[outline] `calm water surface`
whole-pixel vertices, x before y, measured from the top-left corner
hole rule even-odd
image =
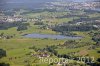
[[[30,34],[24,35],[24,37],[31,38],[39,38],[46,39],[44,38],[55,39],[81,39],[83,37],[75,36],[70,36],[58,35],[46,34],[42,34],[32,33],[34,34]]]

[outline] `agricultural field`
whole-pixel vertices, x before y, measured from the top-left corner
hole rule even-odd
[[[87,66],[100,65],[100,12],[96,11],[95,12],[91,10],[92,13],[88,12],[84,10],[77,10],[59,11],[54,11],[44,10],[40,11],[36,10],[30,10],[20,9],[18,10],[5,10],[2,12],[0,12],[0,21],[0,64],[1,64],[0,66],[58,66],[60,63],[60,66],[64,66],[64,63],[60,61],[48,63],[42,62],[44,63],[40,63],[41,58],[48,59],[57,59],[64,58],[63,61],[68,58],[69,62],[70,63],[66,63],[65,62],[66,66]],[[45,38],[37,38],[37,35],[35,39],[33,35],[32,35],[29,34],[37,34]],[[92,63],[87,63],[87,61],[88,60]],[[31,35],[29,37],[25,37],[25,36],[29,36],[27,35]],[[8,14],[11,13],[10,15]],[[53,39],[51,38],[54,37]]]

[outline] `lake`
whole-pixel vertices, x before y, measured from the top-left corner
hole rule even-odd
[[[36,38],[47,39],[45,38],[52,39],[73,39],[71,40],[77,39],[81,39],[83,37],[77,36],[70,36],[58,35],[46,34],[42,34],[32,33],[34,34],[30,34],[24,35],[24,37],[29,38]]]

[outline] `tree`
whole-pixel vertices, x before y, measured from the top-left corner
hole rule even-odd
[[[2,38],[4,35],[3,31],[0,35]]]
[[[7,56],[6,55],[6,51],[2,49],[0,49],[0,58]]]
[[[0,49],[0,58],[7,56],[6,55],[6,51],[2,49]],[[4,63],[0,63],[0,66],[11,66],[8,64]]]
[[[34,25],[44,25],[44,23],[42,22],[35,22]]]
[[[100,58],[98,58],[97,61],[100,62]]]
[[[21,25],[19,27],[18,25],[17,31],[26,30],[28,29],[27,26]]]
[[[0,66],[10,66],[10,64],[0,63]]]

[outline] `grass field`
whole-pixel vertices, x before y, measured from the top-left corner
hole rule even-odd
[[[55,45],[59,44],[60,42],[60,44],[64,42],[64,40],[55,40],[57,41],[50,39],[47,40],[43,39],[12,39],[8,40],[0,40],[0,48],[2,48],[7,51],[7,57],[5,57],[1,59],[0,60],[0,61],[12,64],[13,66],[13,64],[16,65],[18,64],[18,66],[22,64],[22,65],[26,64],[24,63],[25,59],[28,60],[32,61],[30,62],[34,61],[34,57],[27,56],[26,54],[32,51],[29,49],[29,47],[34,46],[36,46],[38,48],[43,48],[47,46],[48,44],[48,46]],[[14,58],[10,61],[9,62],[9,58]],[[13,59],[16,57],[18,59]]]
[[[37,28],[36,26],[34,27],[30,27],[32,28],[21,32],[23,32],[21,35],[20,32],[16,31],[16,28],[11,28],[7,30],[4,30],[0,31],[0,32],[4,32],[4,33],[9,35],[16,34],[16,37],[11,39],[1,39],[0,42],[0,48],[4,49],[5,51],[6,49],[7,55],[8,56],[1,59],[0,60],[2,62],[10,63],[11,65],[12,66],[16,66],[14,65],[19,66],[20,66],[24,65],[22,66],[29,64],[24,62],[26,61],[24,60],[28,60],[30,64],[33,64],[33,66],[34,66],[34,60],[36,60],[36,58],[32,57],[31,57],[27,55],[25,55],[33,50],[28,49],[30,48],[28,47],[35,46],[38,48],[45,48],[48,44],[48,46],[62,44],[67,40],[61,40],[45,39],[38,39],[24,38],[20,36],[24,33],[31,33],[36,32],[37,34],[39,30],[39,33],[41,30],[41,33],[51,34],[55,34],[56,33],[50,30],[44,30],[34,29]],[[57,49],[58,53],[63,54],[67,54],[67,53],[80,51],[85,49],[85,47],[81,47],[83,48],[69,49],[65,48],[67,49]],[[86,41],[90,42],[94,43],[95,42],[91,41],[91,37],[87,36],[89,35],[86,36],[85,35],[88,33],[84,32],[73,32],[75,33],[79,34],[78,35],[85,36],[84,38],[82,40],[81,38],[81,42],[88,42]],[[97,54],[97,51],[99,48],[96,50],[92,50],[88,51],[88,52],[90,56],[95,56],[93,57],[98,58],[100,54]],[[14,58],[11,60],[9,60],[9,58]],[[79,41],[79,40],[75,40],[78,41]],[[16,56],[16,60],[15,58]],[[45,66],[47,66],[46,64]],[[38,60],[37,61],[38,63]],[[35,64],[36,66],[36,63]]]
[[[38,64],[39,60],[38,58],[28,55],[27,54],[31,53],[29,52],[38,53],[33,50],[28,48],[34,46],[39,49],[42,49],[46,47],[47,46],[57,45],[62,44],[60,45],[64,44],[64,42],[68,41],[67,39],[61,40],[45,39],[28,38],[26,38],[21,35],[33,33],[49,34],[60,34],[57,32],[53,31],[50,29],[39,29],[39,25],[34,25],[34,22],[28,22],[30,25],[27,30],[19,31],[17,31],[17,27],[10,28],[7,30],[0,30],[0,34],[3,33],[5,34],[3,35],[12,35],[16,34],[15,35],[13,38],[9,39],[0,39],[0,48],[6,50],[7,56],[8,57],[2,57],[4,58],[0,59],[0,62],[2,62],[8,63],[12,66],[29,66],[30,63],[33,66],[48,66],[48,64]],[[46,23],[46,21],[50,21],[50,22],[46,24],[52,24],[52,25],[59,24],[65,22],[71,21],[73,20],[73,16],[72,18],[52,18],[54,19],[50,18],[49,20],[49,17],[53,16],[51,15],[55,16],[59,16],[66,15],[69,13],[67,12],[62,12],[64,13],[56,12],[58,13],[54,12],[56,13],[48,12],[43,12],[39,13],[31,13],[23,15],[24,16],[28,18],[31,18],[38,17],[38,18],[42,15],[43,18],[46,18],[42,20],[44,20],[45,25]],[[88,53],[89,56],[94,57],[95,57],[95,60],[100,57],[100,53],[98,53],[96,52],[100,50],[100,48],[97,48],[92,50],[88,50],[86,49],[90,46],[85,46],[83,47],[82,47],[71,49],[63,47],[62,48],[58,48],[56,49],[59,54],[66,54],[74,52],[80,53],[83,52],[85,53],[84,50]],[[76,35],[81,36],[84,38],[80,39],[74,41],[79,42],[81,42],[79,43],[84,42],[91,43],[91,45],[95,44],[96,42],[95,43],[92,39],[91,41],[92,37],[88,34],[89,32],[90,31],[85,32],[73,31],[73,33],[78,34]],[[99,14],[93,14],[88,16],[92,17],[90,18],[95,17],[95,15],[99,16],[97,15]],[[74,17],[74,19],[78,19],[78,17]],[[80,11],[79,13],[81,13]]]

